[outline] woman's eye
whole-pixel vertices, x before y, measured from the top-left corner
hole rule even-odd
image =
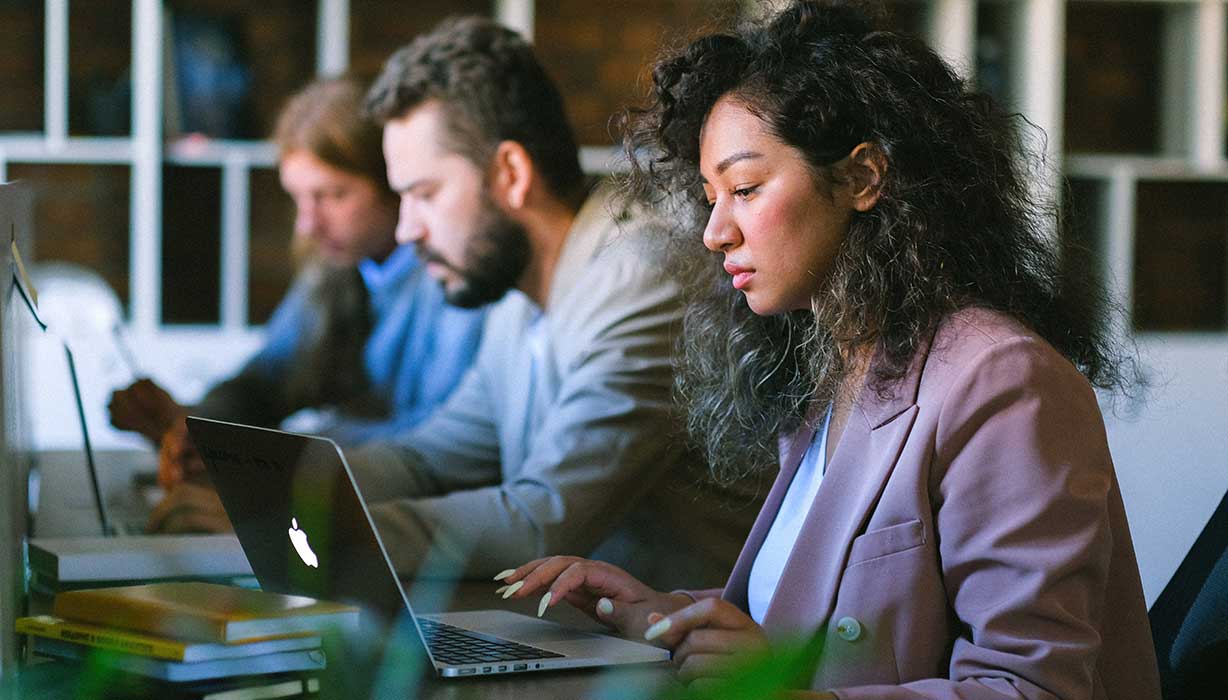
[[[754,194],[757,188],[753,186],[749,186],[735,189],[730,193],[735,197],[744,199]]]

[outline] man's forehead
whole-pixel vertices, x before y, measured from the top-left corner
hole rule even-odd
[[[386,150],[401,147],[410,146],[417,151],[424,151],[437,155],[442,155],[440,132],[442,124],[442,115],[437,105],[429,102],[411,110],[404,115],[387,121],[383,131],[384,146]]]

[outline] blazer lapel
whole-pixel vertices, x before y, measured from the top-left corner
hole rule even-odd
[[[917,410],[914,405],[877,430],[871,430],[864,421],[849,421],[784,570],[764,619],[764,627],[772,630],[803,632],[813,628],[814,620],[825,620],[829,616],[852,541],[863,529],[889,477],[911,428]]]
[[[828,465],[823,480],[787,562],[763,621],[767,630],[804,634],[813,632],[816,621],[825,621],[830,615],[853,538],[862,533],[899,457],[917,414],[916,399],[923,366],[928,354],[928,342],[916,354],[909,371],[894,387],[891,396],[881,397],[869,382],[863,385],[851,416]],[[764,535],[758,539],[753,554],[742,553],[752,564],[775,515],[775,509],[765,525],[757,521],[755,528],[763,526]],[[777,510],[783,491],[776,503]]]
[[[743,610],[748,610],[747,589],[750,571],[756,557],[776,517],[784,497],[817,430],[812,421],[808,421],[805,427],[790,436],[780,438],[781,468],[758,515],[732,571],[722,595],[723,599],[733,603]]]

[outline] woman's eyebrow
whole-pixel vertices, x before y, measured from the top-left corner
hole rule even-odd
[[[742,160],[758,158],[762,157],[761,153],[754,151],[739,151],[729,156],[718,163],[715,169],[717,174],[721,174],[734,164]]]

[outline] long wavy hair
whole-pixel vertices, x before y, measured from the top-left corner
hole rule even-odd
[[[1117,388],[1130,384],[1124,358],[1102,318],[1109,307],[1090,275],[1064,275],[1054,238],[1063,223],[1035,186],[1044,162],[1026,149],[1020,137],[1028,122],[999,108],[989,96],[975,91],[918,38],[877,29],[873,12],[853,3],[804,1],[733,31],[703,36],[655,64],[649,104],[629,112],[624,144],[632,167],[625,182],[629,195],[665,211],[673,225],[668,254],[685,283],[688,299],[676,389],[692,437],[704,449],[715,476],[725,481],[776,463],[778,437],[800,427],[810,411],[827,407],[847,375],[849,350],[871,349],[876,359],[870,379],[880,394],[888,394],[942,318],[958,309],[974,306],[1002,311],[1030,326],[1072,362],[1096,388]],[[714,104],[727,95],[759,117],[770,133],[801,153],[816,178],[817,197],[844,176],[836,164],[861,142],[873,144],[886,160],[879,201],[871,210],[853,215],[846,238],[809,311],[757,317],[721,271],[719,256],[704,249],[700,235],[708,216],[698,170],[700,129]]]
[[[361,394],[370,385],[363,366],[363,351],[374,321],[369,308],[367,291],[357,267],[330,265],[316,254],[316,243],[309,237],[293,236],[290,250],[299,272],[298,282],[314,313],[301,329],[302,340],[285,385],[286,411],[325,404],[338,404]],[[307,152],[332,167],[370,180],[380,193],[383,205],[396,209],[398,196],[387,185],[381,128],[362,114],[364,87],[355,77],[320,79],[306,85],[286,102],[279,114],[272,137],[281,159],[295,152]],[[346,407],[352,412],[386,416],[391,406],[356,407]]]

